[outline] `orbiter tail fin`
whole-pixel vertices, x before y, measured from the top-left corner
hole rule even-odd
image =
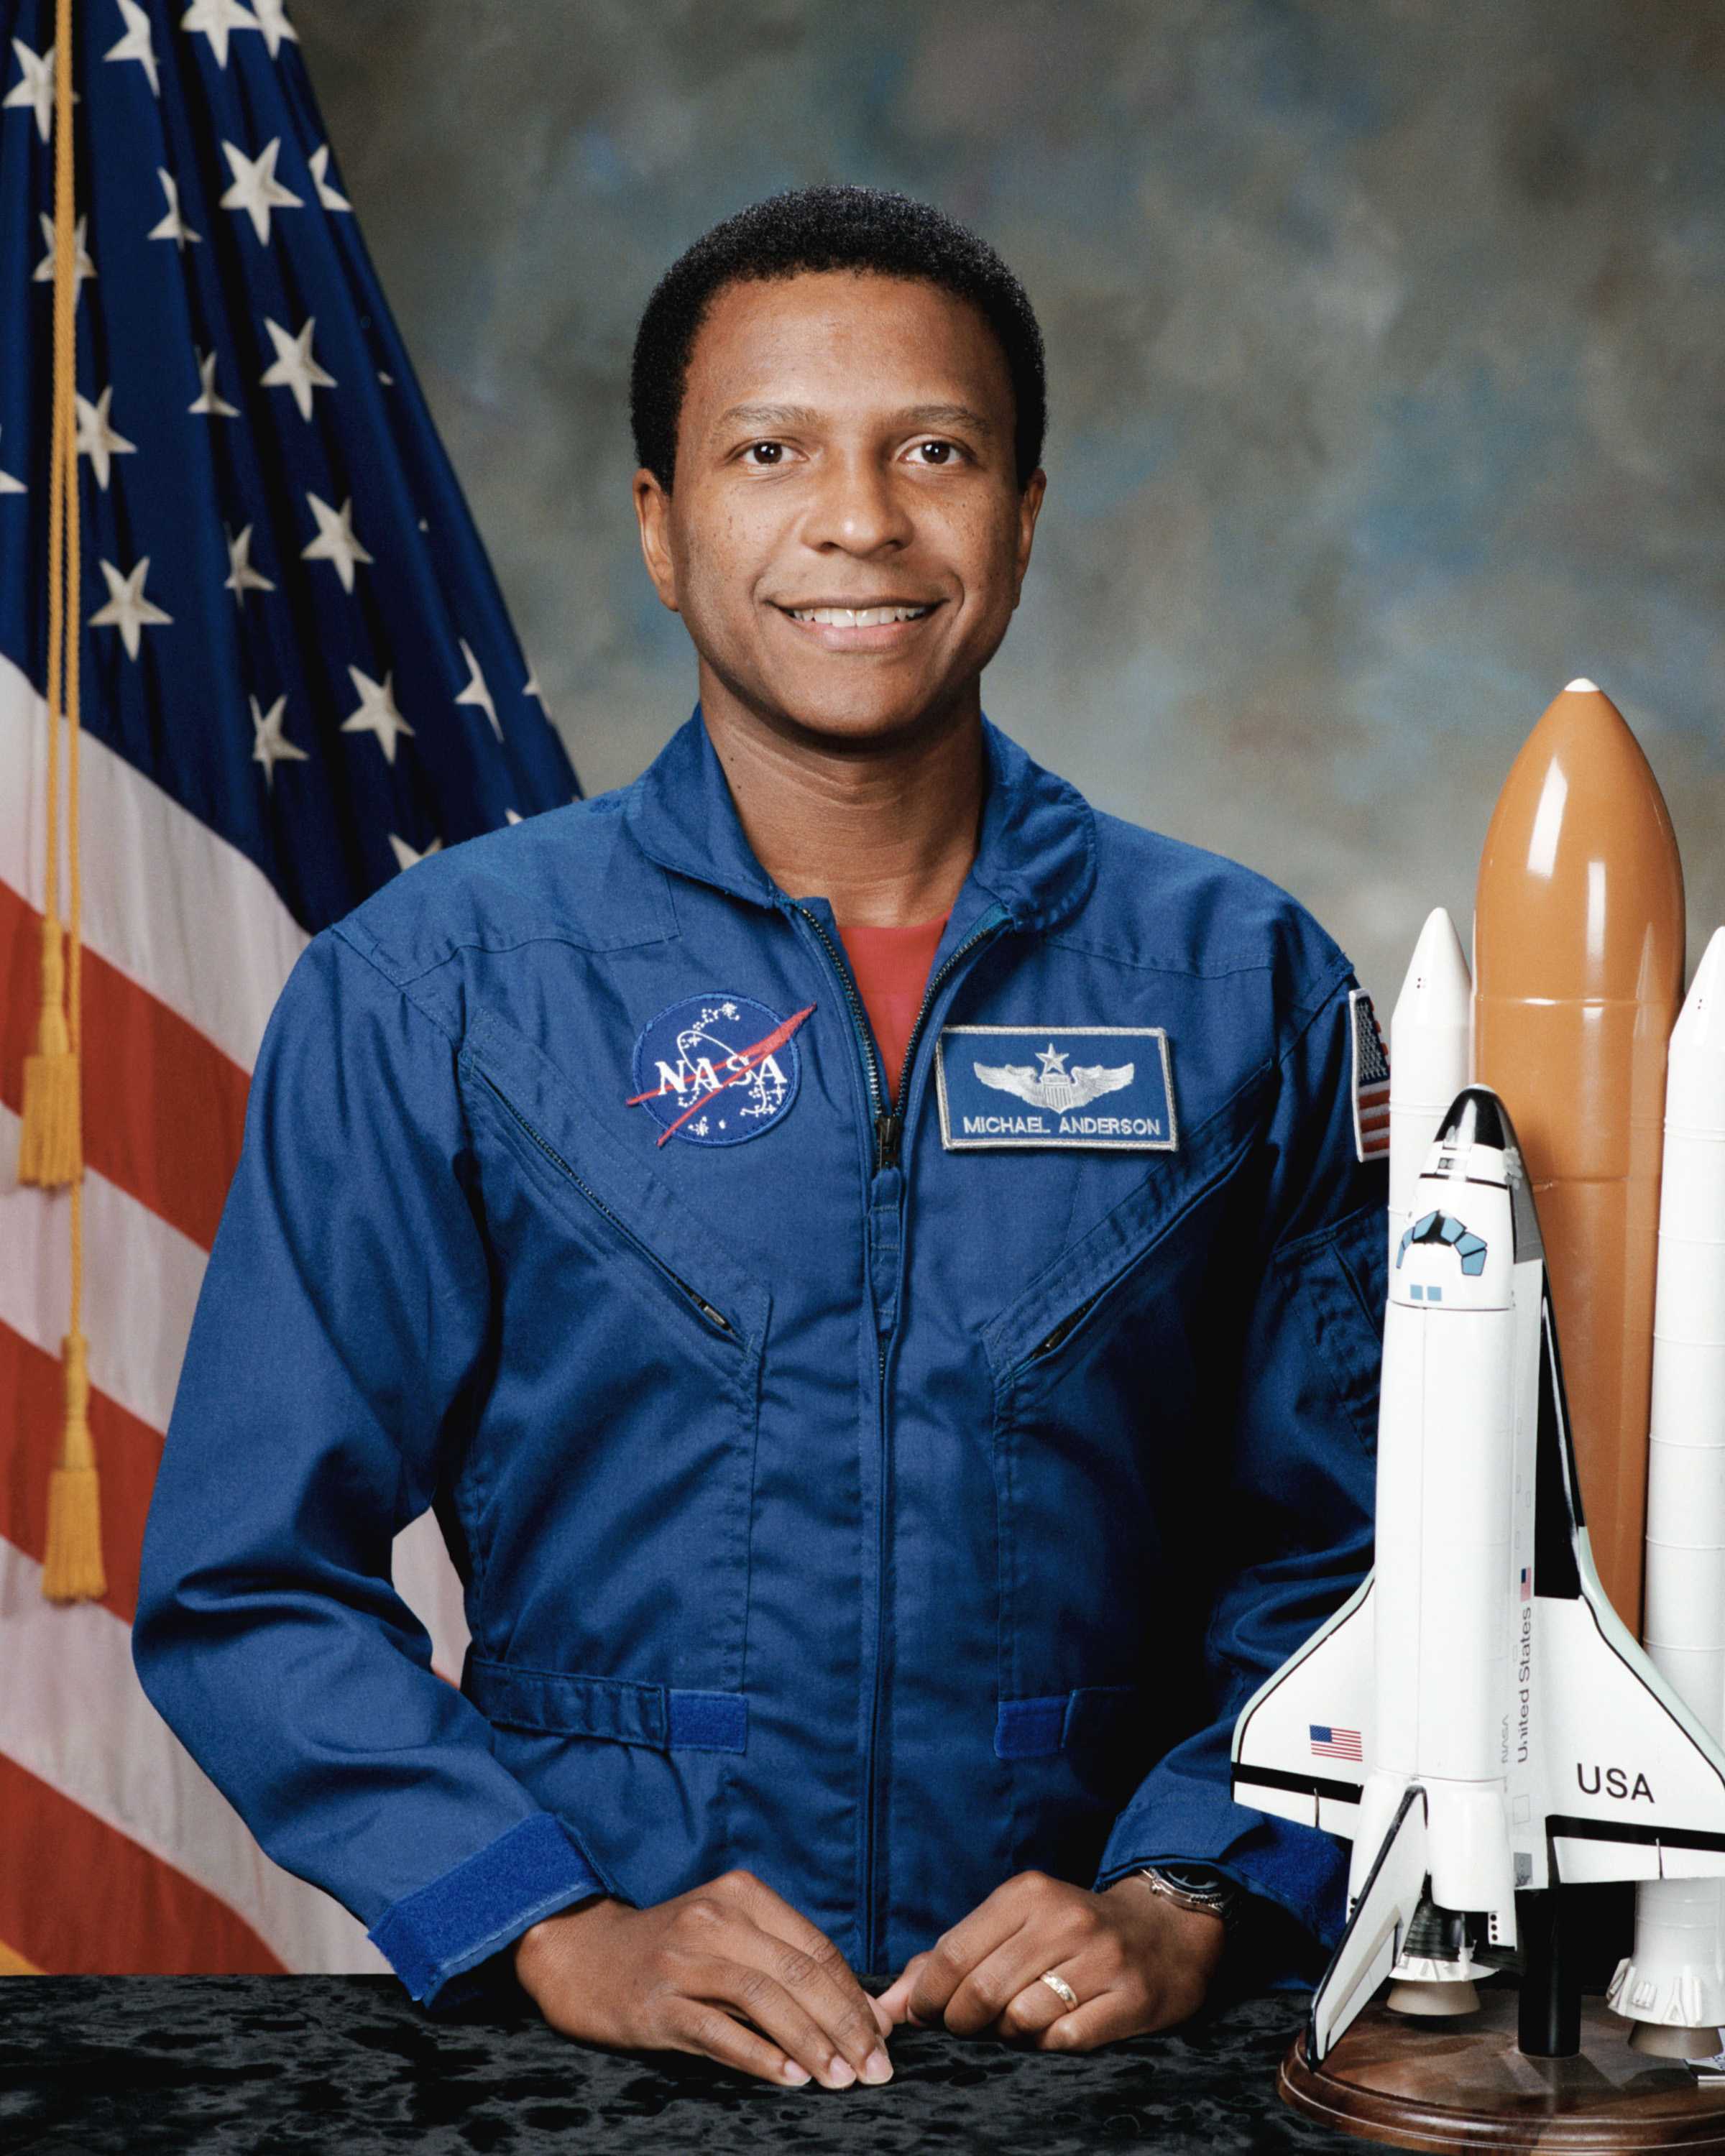
[[[1423,1893],[1428,1873],[1425,1790],[1417,1784],[1409,1786],[1367,1879],[1355,1909],[1312,2003],[1307,2033],[1307,2058],[1317,2065],[1368,2003],[1395,1964]]]

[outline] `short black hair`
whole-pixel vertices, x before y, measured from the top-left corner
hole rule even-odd
[[[895,191],[857,185],[818,185],[781,192],[728,217],[696,241],[662,276],[649,298],[637,330],[630,371],[631,417],[637,459],[670,491],[674,476],[677,429],[695,339],[715,295],[734,282],[786,279],[803,272],[852,270],[920,280],[968,301],[979,310],[1000,341],[1014,392],[1014,459],[1020,491],[1040,461],[1047,419],[1045,351],[1040,327],[1024,286],[989,244],[939,208]]]

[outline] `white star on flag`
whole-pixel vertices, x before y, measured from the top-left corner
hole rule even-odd
[[[202,386],[200,396],[187,408],[190,413],[217,416],[239,416],[238,408],[225,402],[213,387],[213,377],[218,357],[217,352],[213,350],[207,355],[198,354],[198,367]]]
[[[122,36],[104,57],[108,61],[136,60],[144,67],[153,95],[160,96],[157,57],[154,52],[150,18],[138,0],[117,0],[126,28]]]
[[[506,807],[505,812],[506,823],[510,824],[518,824],[524,819],[513,808]]]
[[[77,218],[74,227],[74,304],[81,296],[81,282],[97,275],[85,242],[88,220],[87,216]],[[46,244],[46,253],[34,272],[34,281],[52,281],[54,275],[56,247],[53,218],[44,213],[39,217]]]
[[[288,20],[285,10],[285,0],[251,0],[272,60],[277,57],[280,44],[284,41],[299,42],[296,32]]]
[[[220,206],[247,213],[259,241],[269,244],[272,208],[304,207],[302,199],[275,179],[275,168],[281,142],[280,136],[273,138],[256,159],[249,160],[232,143],[223,141],[221,146],[234,175],[233,182],[219,198]]]
[[[423,851],[417,851],[406,841],[392,831],[388,836],[400,870],[407,869],[443,848],[442,837],[434,837]]]
[[[249,564],[249,553],[253,528],[249,523],[236,537],[226,534],[230,562],[230,573],[223,588],[234,592],[237,604],[243,611],[244,593],[249,589],[273,592],[275,584]]]
[[[314,386],[336,387],[336,379],[326,372],[311,355],[315,317],[308,317],[297,337],[291,336],[272,319],[266,317],[265,326],[276,348],[277,358],[260,377],[260,385],[290,387],[302,418],[311,418]]]
[[[167,212],[146,236],[149,239],[172,239],[181,253],[187,242],[202,243],[203,235],[185,224],[179,204],[177,182],[172,173],[165,168],[157,167],[158,177],[165,192],[168,205]]]
[[[109,409],[114,390],[110,383],[94,405],[84,395],[75,393],[77,453],[89,455],[102,491],[109,488],[111,454],[135,453],[136,445],[113,429],[109,422]]]
[[[109,587],[108,603],[89,617],[89,626],[114,626],[119,629],[129,658],[134,660],[138,657],[142,626],[171,624],[172,618],[143,596],[143,587],[149,565],[149,556],[140,558],[128,577],[121,575],[116,567],[104,558],[98,562]]]
[[[352,526],[352,497],[345,500],[338,513],[314,493],[308,492],[307,500],[319,526],[318,536],[302,550],[301,558],[308,560],[330,560],[335,566],[346,591],[352,592],[356,562],[372,563],[374,558],[356,537]]]
[[[485,710],[500,742],[503,737],[494,702],[476,658],[465,639],[458,639],[461,652],[470,669],[469,683],[454,701],[459,705],[470,705]]]
[[[326,142],[310,156],[308,164],[316,186],[320,203],[327,210],[334,212],[352,212],[352,203],[326,179],[330,147]]]
[[[50,140],[54,106],[54,68],[56,48],[51,46],[40,57],[16,37],[11,42],[22,73],[21,79],[0,102],[4,107],[22,107],[33,110],[41,139],[45,143]],[[73,91],[73,102],[82,101],[79,93]]]
[[[262,28],[260,23],[242,0],[193,0],[181,19],[181,27],[187,32],[207,35],[220,68],[225,71],[228,58],[228,39],[232,28]]]
[[[308,760],[307,752],[286,739],[282,731],[286,699],[285,694],[278,699],[267,715],[262,712],[256,696],[249,697],[254,733],[253,760],[264,764],[267,784],[272,792],[274,762],[281,760]]]
[[[398,735],[413,735],[415,730],[407,722],[395,706],[392,694],[393,670],[380,684],[351,664],[347,670],[362,701],[352,715],[341,722],[341,731],[370,732],[376,735],[388,760],[393,766]]]
[[[0,470],[0,495],[16,494],[22,495],[28,491],[25,483]]]

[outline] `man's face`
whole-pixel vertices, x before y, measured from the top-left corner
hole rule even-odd
[[[716,295],[694,343],[680,421],[673,490],[668,497],[644,468],[634,480],[644,552],[663,601],[681,613],[701,660],[703,698],[725,692],[765,721],[839,742],[881,741],[976,701],[976,680],[1003,639],[1026,570],[1045,480],[1040,470],[1021,495],[1014,464],[1014,393],[1004,357],[984,317],[970,305],[922,281],[847,271],[730,285]],[[834,624],[810,619],[811,609],[910,609],[908,618]]]

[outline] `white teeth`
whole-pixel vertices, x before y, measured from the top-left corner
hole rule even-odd
[[[822,608],[792,610],[793,618],[801,621],[847,627],[865,627],[920,618],[931,610],[926,604],[855,609],[840,608]]]

